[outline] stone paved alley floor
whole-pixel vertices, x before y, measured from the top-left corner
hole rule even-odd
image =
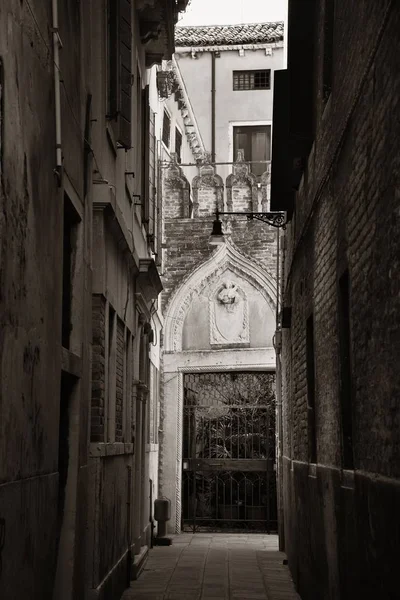
[[[156,547],[152,549],[144,569],[138,580],[131,583],[131,587],[124,593],[122,600],[300,600],[300,596],[296,593],[288,567],[282,563],[286,557],[284,553],[278,551],[278,537],[274,535],[252,534],[206,534],[199,533],[174,536],[171,547]]]

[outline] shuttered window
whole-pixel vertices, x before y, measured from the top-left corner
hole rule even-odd
[[[156,149],[155,122],[155,114],[150,107],[149,112],[149,189],[149,229],[148,227],[150,245],[153,253],[157,254],[158,250],[157,243],[157,224],[156,213],[157,209],[156,198],[156,160],[157,162]]]
[[[175,152],[177,156],[177,159],[178,163],[181,163],[181,159],[182,141],[182,135],[180,131],[176,128],[175,131]]]
[[[273,121],[272,134],[272,151],[271,174],[271,192],[270,209],[273,211],[286,211],[289,221],[292,215],[294,204],[294,193],[292,185],[292,163],[290,155],[289,140],[289,82],[287,70],[274,70],[274,77]]]
[[[168,149],[169,149],[170,140],[171,120],[169,114],[164,110],[163,120],[162,139],[163,142]]]
[[[108,33],[107,40],[108,62],[108,115],[113,127],[117,142],[126,148],[130,148],[132,141],[132,36],[132,11],[131,0],[108,0]]]
[[[142,221],[146,227],[147,233],[149,233],[149,220],[151,215],[149,187],[149,156],[150,136],[149,132],[150,120],[149,91],[149,87],[148,85],[142,90],[140,90],[141,97],[141,101],[140,105],[141,109],[142,157],[142,171],[141,175],[142,189]]]

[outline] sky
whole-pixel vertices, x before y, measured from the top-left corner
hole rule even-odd
[[[287,0],[191,0],[188,8],[178,22],[178,26],[191,25],[208,25],[248,23],[252,23],[284,20],[285,6]]]

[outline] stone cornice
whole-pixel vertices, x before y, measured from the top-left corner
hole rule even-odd
[[[178,103],[183,120],[185,129],[185,134],[193,155],[196,160],[199,160],[203,158],[205,154],[205,149],[190,100],[188,96],[180,70],[173,56],[172,63],[172,68],[174,73],[176,85],[181,97]]]
[[[202,46],[184,46],[175,48],[175,54],[193,53],[200,52],[213,52],[224,51],[257,50],[271,50],[271,54],[274,49],[279,49],[284,47],[284,41],[278,41],[280,42],[246,44],[224,45]]]

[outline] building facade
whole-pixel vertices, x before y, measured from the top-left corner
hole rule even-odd
[[[399,451],[400,430],[398,412],[399,380],[397,360],[399,345],[399,278],[397,268],[399,252],[399,120],[392,116],[399,114],[399,38],[400,10],[396,1],[351,3],[340,1],[308,2],[289,1],[288,71],[276,74],[271,205],[274,210],[287,210],[291,221],[286,230],[282,322],[283,411],[282,446],[285,550],[300,593],[303,599],[397,598],[399,593],[396,573],[399,550]]]
[[[117,599],[141,565],[152,539],[151,502],[157,494],[156,419],[159,390],[159,352],[161,321],[157,313],[157,299],[161,286],[157,263],[157,205],[154,119],[150,120],[150,70],[153,65],[171,57],[174,49],[174,25],[186,2],[135,1],[80,3],[64,0],[43,3],[32,0],[24,3],[2,2],[0,10],[0,91],[1,317],[0,486],[0,596],[6,600],[28,597],[34,600],[85,598]]]
[[[89,421],[91,321],[91,159],[84,144],[84,131],[90,132],[91,120],[86,108],[92,79],[87,64],[87,43],[77,46],[77,41],[89,25],[88,11],[77,12],[71,2],[58,2],[58,11],[51,12],[51,3],[18,3],[5,1],[0,7],[1,181],[1,314],[0,489],[0,593],[3,598],[50,598],[65,581],[69,597],[84,596],[84,573],[86,542],[88,459],[87,429]],[[69,58],[60,57],[59,34]],[[62,84],[58,83],[59,67],[63,74]]]
[[[174,95],[164,106],[163,132],[171,131],[172,101],[177,101],[181,116],[175,119],[177,130],[183,127],[189,143],[187,152],[180,153],[166,134],[162,142],[163,219],[162,244],[163,317],[162,380],[159,488],[161,494],[171,500],[170,532],[179,532],[182,528],[208,526],[212,523],[253,522],[264,528],[268,517],[276,525],[274,479],[275,428],[268,415],[275,414],[274,393],[275,354],[273,344],[275,330],[277,230],[264,223],[229,216],[224,220],[225,242],[216,247],[209,243],[216,210],[234,212],[267,211],[269,198],[270,131],[272,118],[272,72],[283,64],[283,27],[281,23],[258,25],[176,28],[176,53],[171,65]],[[256,439],[260,432],[250,432],[247,417],[240,421],[242,429],[236,435],[228,422],[239,409],[244,415],[250,408],[267,415],[265,437],[271,436],[269,446],[251,454],[237,440]],[[241,452],[245,452],[254,470],[251,476],[247,471],[249,462],[243,463],[242,484],[237,481]],[[249,408],[239,405],[248,392],[243,391],[246,386],[254,391],[254,406],[248,401]],[[258,499],[255,506],[245,504],[251,490]],[[204,438],[207,430],[213,438],[207,446]],[[229,401],[224,389],[229,391]]]
[[[189,27],[177,27],[175,59],[182,77],[195,114],[201,139],[211,156],[212,163],[235,162],[239,148],[244,151],[244,161],[251,161],[251,171],[259,177],[271,159],[271,136],[273,89],[273,72],[282,68],[284,59],[283,22],[252,25]],[[217,164],[217,173],[225,180],[232,171],[230,164]]]

